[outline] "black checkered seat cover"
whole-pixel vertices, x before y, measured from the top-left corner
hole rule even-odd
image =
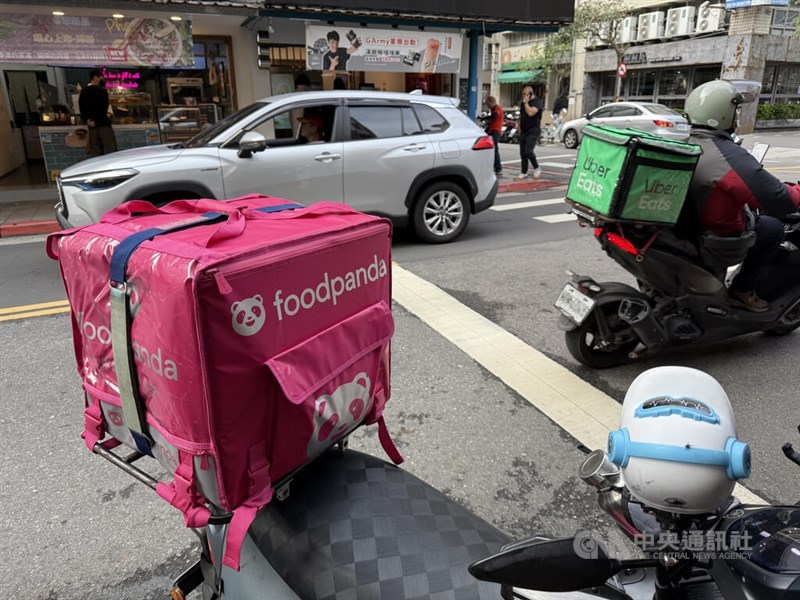
[[[302,600],[400,600],[423,599],[446,600],[501,599],[500,586],[477,581],[468,573],[467,566],[498,551],[509,540],[504,534],[410,473],[375,457],[349,450],[344,453],[331,452],[310,466],[292,482],[290,498],[283,502],[275,500],[260,512],[249,531],[262,553]]]

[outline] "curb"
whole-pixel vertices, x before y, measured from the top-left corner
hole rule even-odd
[[[500,184],[498,188],[498,193],[511,192],[533,191],[563,185],[562,183],[549,180],[524,180],[520,181],[505,182]]]
[[[61,230],[61,228],[55,219],[54,220],[38,221],[11,223],[4,225],[0,225],[0,238],[49,233]]]

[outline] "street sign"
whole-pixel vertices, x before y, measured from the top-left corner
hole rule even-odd
[[[620,77],[625,77],[626,74],[628,69],[626,64],[623,62],[624,63],[620,63],[618,67],[617,72]]]

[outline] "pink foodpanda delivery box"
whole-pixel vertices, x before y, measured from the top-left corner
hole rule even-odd
[[[58,261],[71,308],[75,355],[86,398],[83,438],[90,450],[99,442],[109,447],[122,443],[158,459],[173,475],[173,480],[158,485],[158,494],[183,512],[187,527],[199,527],[209,522],[208,502],[233,513],[223,563],[238,569],[240,544],[257,510],[270,501],[279,483],[362,424],[377,424],[381,441],[392,459],[401,463],[381,416],[390,391],[391,289],[391,225],[384,219],[365,215],[339,204],[320,203],[307,207],[281,199],[255,195],[225,202],[206,200],[177,201],[160,208],[143,201],[131,201],[107,213],[98,224],[49,235],[48,254]]]

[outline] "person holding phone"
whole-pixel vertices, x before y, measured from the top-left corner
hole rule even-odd
[[[528,178],[528,162],[533,166],[533,179],[541,178],[541,170],[534,152],[535,146],[541,134],[541,119],[543,108],[543,103],[541,99],[537,98],[531,85],[525,85],[523,89],[520,110],[520,144],[521,172],[514,180],[523,180]]]

